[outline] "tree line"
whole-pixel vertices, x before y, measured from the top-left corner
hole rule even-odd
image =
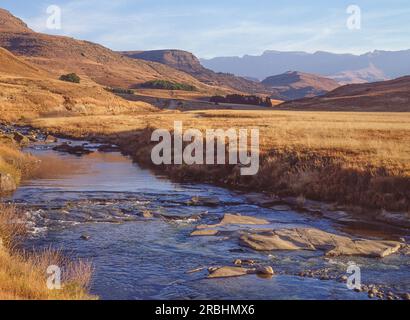
[[[227,97],[221,96],[214,96],[210,98],[210,102],[217,104],[223,103],[238,104],[244,104],[262,106],[268,107],[272,107],[273,105],[270,97],[265,97],[265,98],[253,95],[248,95],[233,94],[229,95],[225,96]]]

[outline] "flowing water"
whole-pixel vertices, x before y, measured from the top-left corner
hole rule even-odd
[[[52,150],[52,145],[39,145],[31,146],[27,151],[39,156],[61,160],[70,165],[70,170],[52,170],[41,179],[34,179],[23,184],[11,199],[24,209],[30,217],[31,236],[26,243],[27,248],[40,248],[53,247],[61,250],[68,255],[91,260],[95,269],[90,291],[103,299],[366,299],[368,294],[354,292],[335,279],[323,280],[298,276],[300,271],[326,269],[335,274],[345,274],[349,262],[354,261],[362,268],[362,282],[381,284],[398,292],[410,292],[410,258],[400,255],[393,255],[384,259],[342,258],[327,259],[323,257],[323,252],[286,252],[260,253],[240,246],[237,237],[231,237],[233,227],[226,226],[225,235],[221,237],[189,237],[197,224],[217,223],[225,213],[235,213],[267,219],[271,224],[262,228],[314,227],[330,232],[360,234],[364,232],[370,236],[388,238],[408,237],[408,231],[370,222],[364,227],[357,228],[357,223],[346,215],[337,222],[322,215],[297,212],[284,208],[265,208],[251,203],[245,194],[209,185],[173,183],[137,166],[128,158],[116,152],[107,153],[97,152],[80,157],[59,153]],[[263,264],[272,266],[278,274],[271,278],[261,278],[255,275],[223,279],[206,279],[208,267],[230,265],[237,258],[244,259],[253,259]],[[217,206],[193,206],[187,204],[194,196],[205,196],[220,199]],[[145,210],[154,213],[154,218],[145,218],[141,215]],[[187,271],[202,267],[206,268],[192,274]],[[86,147],[95,150],[96,146],[90,144]],[[85,234],[89,241],[82,239]]]

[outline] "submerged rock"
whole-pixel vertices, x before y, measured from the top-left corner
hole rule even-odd
[[[86,234],[82,234],[84,235],[81,235],[80,239],[86,241],[90,240],[92,238],[88,235]]]
[[[54,151],[69,153],[70,154],[79,156],[86,155],[93,153],[93,151],[87,149],[83,146],[72,146],[67,143],[64,143],[60,145],[53,148]]]
[[[220,202],[219,198],[215,197],[209,197],[195,196],[197,197],[193,197],[188,203],[189,205],[196,206],[208,206],[210,207],[217,206],[221,203]]]
[[[275,230],[268,232],[252,234],[246,234],[240,237],[240,241],[242,245],[246,246],[258,251],[289,250],[325,250],[327,256],[358,256],[377,257],[381,258],[390,255],[399,251],[403,244],[397,241],[369,240],[364,239],[354,240],[347,237],[329,233],[313,228],[299,228],[297,229],[289,229]]]
[[[218,230],[215,229],[211,230],[207,229],[204,229],[200,230],[196,230],[191,233],[191,236],[216,236],[218,234]]]
[[[119,152],[120,150],[120,148],[118,146],[109,144],[105,144],[98,147],[98,149],[99,152]]]
[[[270,207],[274,205],[279,205],[283,204],[283,201],[276,197],[272,197],[259,193],[249,193],[251,194],[246,194],[245,197],[250,203],[263,207]]]

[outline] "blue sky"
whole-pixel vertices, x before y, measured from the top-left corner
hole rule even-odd
[[[27,22],[35,31],[64,35],[100,43],[115,50],[142,50],[172,48],[188,50],[203,58],[218,56],[241,56],[245,54],[260,54],[266,50],[295,51],[305,51],[312,52],[320,50],[338,52],[362,53],[375,50],[397,50],[410,48],[410,2],[406,0],[352,0],[348,1],[256,0],[209,0],[205,1],[185,0],[41,0],[34,1],[17,0],[2,0],[0,6],[10,11]],[[59,5],[62,10],[62,30],[53,30],[46,29],[47,10],[49,5]],[[362,14],[362,25],[360,30],[349,30],[346,25],[349,15],[346,11],[348,6],[353,4],[360,6]]]

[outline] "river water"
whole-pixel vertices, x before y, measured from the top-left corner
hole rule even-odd
[[[217,223],[225,213],[236,213],[267,219],[272,224],[262,228],[314,227],[331,232],[365,233],[378,238],[408,238],[408,231],[376,224],[368,223],[368,227],[357,228],[357,222],[347,217],[337,220],[283,208],[265,208],[251,203],[245,194],[209,185],[174,183],[147,170],[143,170],[128,158],[116,152],[104,153],[97,151],[89,155],[79,157],[52,151],[52,145],[35,145],[26,150],[40,157],[52,158],[69,165],[71,170],[52,170],[42,178],[25,182],[14,195],[12,200],[24,209],[30,217],[31,235],[25,244],[27,248],[56,248],[68,255],[92,261],[95,270],[91,286],[91,293],[97,295],[102,299],[367,299],[367,293],[358,293],[348,289],[345,284],[335,279],[325,280],[298,276],[301,271],[329,269],[330,274],[344,275],[349,262],[354,262],[361,266],[363,283],[380,284],[398,292],[410,292],[410,258],[400,255],[393,255],[383,259],[368,259],[356,257],[327,259],[323,257],[323,252],[284,252],[260,253],[240,246],[237,237],[231,237],[234,228],[227,226],[223,237],[189,237],[197,224]],[[207,267],[230,265],[237,259],[253,259],[265,265],[271,265],[278,274],[271,278],[261,278],[255,275],[223,279],[207,279]],[[192,206],[187,203],[195,196],[205,196],[219,199],[219,206]],[[142,213],[148,210],[154,214],[153,218],[143,218]],[[202,267],[206,269],[192,273],[186,272]],[[95,146],[89,144],[88,148],[95,150]]]

